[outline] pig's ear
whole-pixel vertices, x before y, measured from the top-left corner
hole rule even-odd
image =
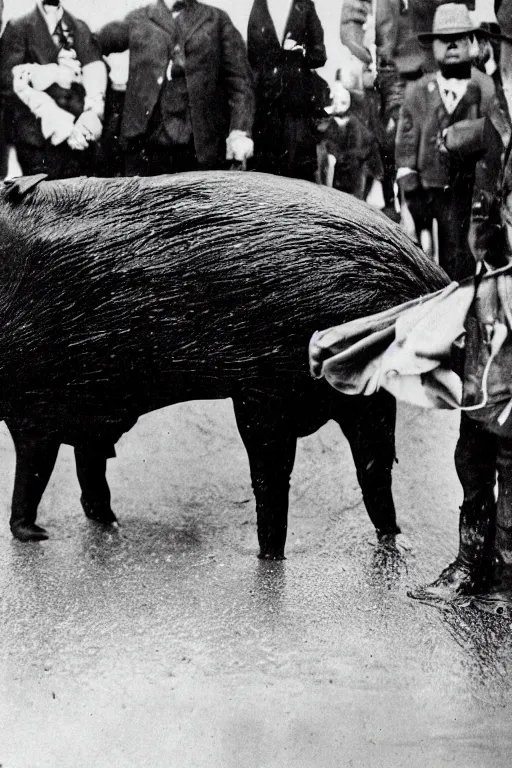
[[[6,193],[6,198],[12,202],[18,202],[41,182],[48,178],[47,174],[39,174],[31,176],[21,177],[5,181]]]

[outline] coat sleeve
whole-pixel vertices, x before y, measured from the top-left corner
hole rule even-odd
[[[355,23],[363,26],[372,10],[372,4],[371,0],[344,0],[341,11],[341,19],[342,41],[343,43],[343,30],[347,24]]]
[[[398,26],[401,0],[381,0],[377,3],[376,12],[376,44],[379,57],[387,62],[391,62],[395,50],[397,46]]]
[[[0,40],[0,93],[3,98],[9,99],[14,97],[13,84],[13,76],[12,71],[15,66],[26,63],[26,51],[25,38],[22,30],[19,24],[13,24],[9,21]]]
[[[343,0],[341,15],[340,36],[342,44],[346,46],[357,58],[366,63],[371,63],[372,59],[370,51],[364,46],[364,31],[363,27],[372,9],[372,4],[371,0]]]
[[[305,57],[307,66],[311,69],[315,69],[324,66],[327,60],[327,55],[324,40],[324,33],[323,28],[315,8],[314,3],[311,3],[311,7],[308,16],[307,39]]]
[[[511,135],[510,126],[507,119],[501,111],[493,79],[480,73],[478,83],[481,90],[481,107],[480,109],[482,116],[487,116],[491,121],[494,127],[500,135],[504,145],[508,144]]]
[[[79,56],[82,66],[85,66],[94,62],[102,61],[102,56],[96,36],[94,36],[87,25],[83,21],[78,21],[78,27],[81,33],[80,37],[82,42]]]
[[[129,31],[130,25],[126,19],[118,22],[112,22],[104,26],[99,32],[97,36],[100,49],[103,56],[107,56],[112,53],[120,53],[129,49]]]
[[[254,120],[255,102],[252,75],[248,60],[245,44],[241,35],[232,23],[228,15],[222,12],[220,16],[221,30],[220,34],[221,46],[221,72],[227,93],[230,111],[230,130],[241,130],[251,134]]]
[[[406,89],[404,100],[399,116],[396,139],[395,150],[395,159],[397,169],[406,168],[417,171],[418,167],[418,153],[420,141],[420,137],[422,114],[417,96],[417,90],[414,83],[410,83]]]

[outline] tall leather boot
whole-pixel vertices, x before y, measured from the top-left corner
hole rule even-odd
[[[432,583],[407,592],[410,597],[421,600],[451,600],[460,596],[475,594],[485,588],[489,578],[491,545],[494,534],[496,514],[496,502],[492,493],[487,492],[483,498],[469,501],[464,501],[460,509],[459,528],[459,551],[455,560],[446,567]]]
[[[512,438],[500,438],[498,442],[497,464],[498,474],[498,498],[491,578],[487,586],[474,602],[476,606],[500,614],[512,614]]]
[[[512,529],[504,529],[497,526],[494,553],[492,578],[488,589],[484,588],[483,593],[476,596],[473,602],[474,606],[488,612],[500,615],[512,615]]]

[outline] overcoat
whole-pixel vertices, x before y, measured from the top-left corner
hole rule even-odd
[[[266,0],[255,0],[250,14],[248,26],[248,48],[249,60],[255,76],[258,106],[258,111],[267,103],[271,104],[277,101],[285,110],[290,109],[299,115],[315,109],[314,81],[309,76],[309,71],[323,66],[327,59],[323,29],[312,0],[294,0],[286,23],[283,40],[279,40],[269,13]],[[283,48],[286,37],[294,41],[305,51],[288,51]]]
[[[185,71],[195,149],[200,164],[216,163],[225,157],[225,140],[230,130],[242,130],[251,133],[254,116],[254,100],[252,78],[243,39],[225,12],[215,7],[191,0],[189,8],[180,20],[183,30],[182,42],[185,58]],[[145,135],[160,94],[172,54],[173,31],[171,14],[162,0],[135,10],[127,15],[123,21],[109,23],[97,35],[103,55],[130,50],[130,66],[121,127],[121,136],[125,139],[133,139]]]

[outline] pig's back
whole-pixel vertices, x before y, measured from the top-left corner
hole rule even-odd
[[[447,277],[420,252],[395,224],[354,198],[307,183],[252,173],[220,172],[140,179],[101,180],[96,179],[43,183],[24,201],[8,210],[13,228],[24,232],[16,257],[24,274],[3,297],[1,310],[8,321],[3,354],[19,357],[20,374],[31,380],[76,381],[109,387],[129,386],[128,379],[149,381],[182,371],[208,375],[253,376],[255,372],[307,371],[307,343],[314,330],[377,311],[441,287]]]

